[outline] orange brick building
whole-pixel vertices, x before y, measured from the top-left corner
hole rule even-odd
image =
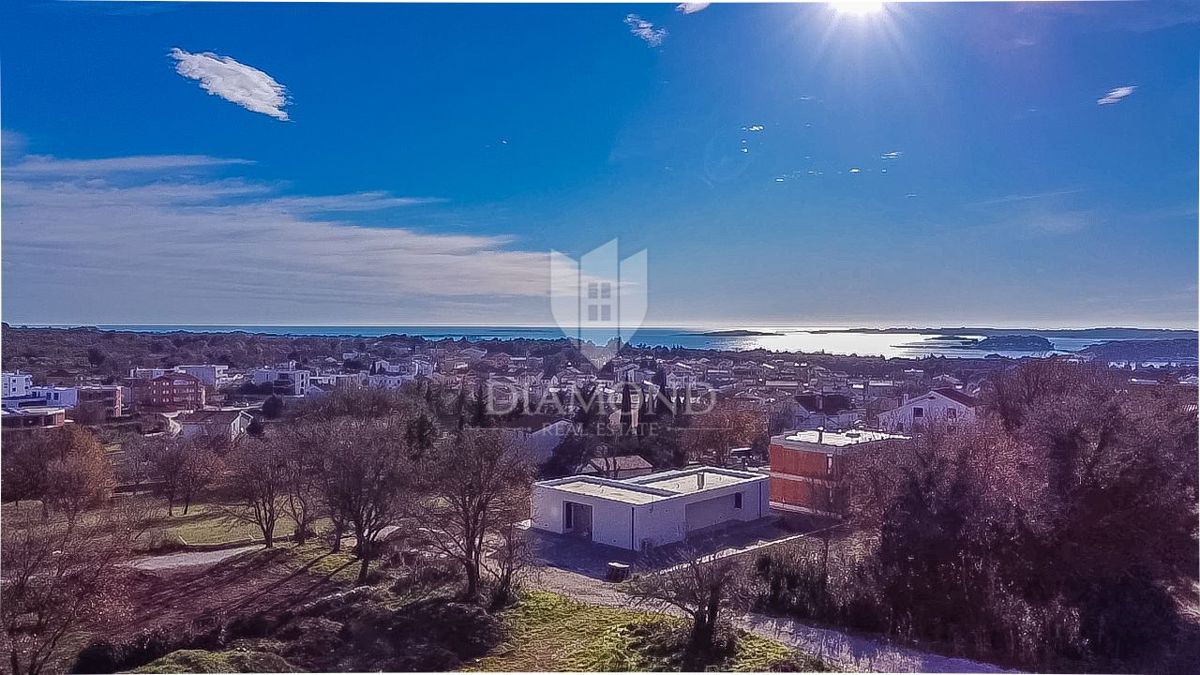
[[[196,410],[204,407],[206,400],[206,392],[203,382],[194,376],[184,373],[169,373],[147,380],[132,380],[131,384],[135,404],[140,408],[160,410]]]
[[[859,452],[884,450],[888,445],[908,438],[904,436],[876,431],[827,432],[820,430],[791,431],[771,438],[769,450],[770,468],[770,500],[772,508],[822,515],[839,516],[843,514],[846,500],[844,477],[848,457]]]

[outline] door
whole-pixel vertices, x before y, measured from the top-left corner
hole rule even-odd
[[[579,536],[590,540],[592,531],[592,506],[571,502],[564,502],[563,514],[564,520],[563,533]]]

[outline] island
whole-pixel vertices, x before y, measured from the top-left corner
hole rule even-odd
[[[1033,335],[997,335],[987,337],[971,345],[970,349],[978,349],[1027,352],[1036,352],[1053,351],[1054,347],[1052,342],[1044,337]]]

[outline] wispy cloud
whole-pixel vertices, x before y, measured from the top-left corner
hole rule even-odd
[[[423,208],[433,200],[372,192],[331,195],[285,195],[274,184],[216,175],[219,165],[238,166],[212,158],[190,163],[163,157],[157,165],[180,167],[149,173],[125,173],[121,168],[156,164],[148,158],[113,158],[106,160],[61,160],[41,157],[6,162],[3,211],[3,281],[6,319],[75,322],[293,323],[309,320],[356,323],[403,323],[414,319],[455,323],[498,321],[505,315],[540,316],[548,290],[548,256],[542,252],[518,250],[509,236],[427,232],[394,225],[412,212],[391,213],[389,209]]]
[[[1129,96],[1133,94],[1137,87],[1133,85],[1116,87],[1100,98],[1096,100],[1099,105],[1106,105],[1115,104],[1120,102]]]
[[[655,47],[660,46],[668,35],[667,29],[663,28],[655,27],[652,23],[643,19],[636,14],[628,14],[624,20],[631,33],[642,40],[650,46]]]
[[[1025,219],[1024,225],[1031,234],[1038,235],[1064,235],[1079,232],[1085,229],[1092,218],[1090,213],[1079,211],[1068,211],[1055,213],[1035,213]]]
[[[209,93],[239,105],[249,110],[267,115],[286,122],[290,116],[282,108],[288,104],[286,88],[265,72],[239,62],[230,57],[222,56],[210,52],[192,53],[174,47],[169,54],[176,62],[176,71],[185,78],[198,80],[202,88]]]
[[[993,206],[1038,201],[1079,194],[1086,192],[1085,188],[1065,188],[1056,190],[1022,194],[1012,194],[980,201],[967,205],[970,206]]]
[[[707,8],[712,3],[706,2],[685,2],[676,6],[676,11],[686,14],[691,14],[699,12]]]
[[[895,160],[900,158],[904,154],[900,151],[891,151],[880,154],[881,159],[888,160]]]
[[[60,159],[46,155],[30,155],[22,158],[19,163],[5,168],[9,176],[84,177],[95,177],[120,173],[174,171],[253,163],[247,160],[222,158],[201,155],[160,155],[89,159]]]

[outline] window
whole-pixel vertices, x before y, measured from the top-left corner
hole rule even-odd
[[[827,464],[827,475],[832,476],[834,472],[834,458],[832,454],[826,454]]]
[[[597,299],[599,296],[599,284],[596,282],[588,282],[588,299]]]
[[[922,418],[924,412],[922,407],[914,407],[912,413],[914,418]]]
[[[572,504],[564,501],[564,529],[569,530],[573,528],[573,511]]]
[[[946,417],[949,419],[955,419],[957,414],[957,410],[953,408],[946,409]]]
[[[600,286],[600,297],[603,299],[607,299],[611,298],[611,282],[603,282]]]
[[[741,509],[743,505],[743,495],[740,491],[734,494],[734,509]]]

